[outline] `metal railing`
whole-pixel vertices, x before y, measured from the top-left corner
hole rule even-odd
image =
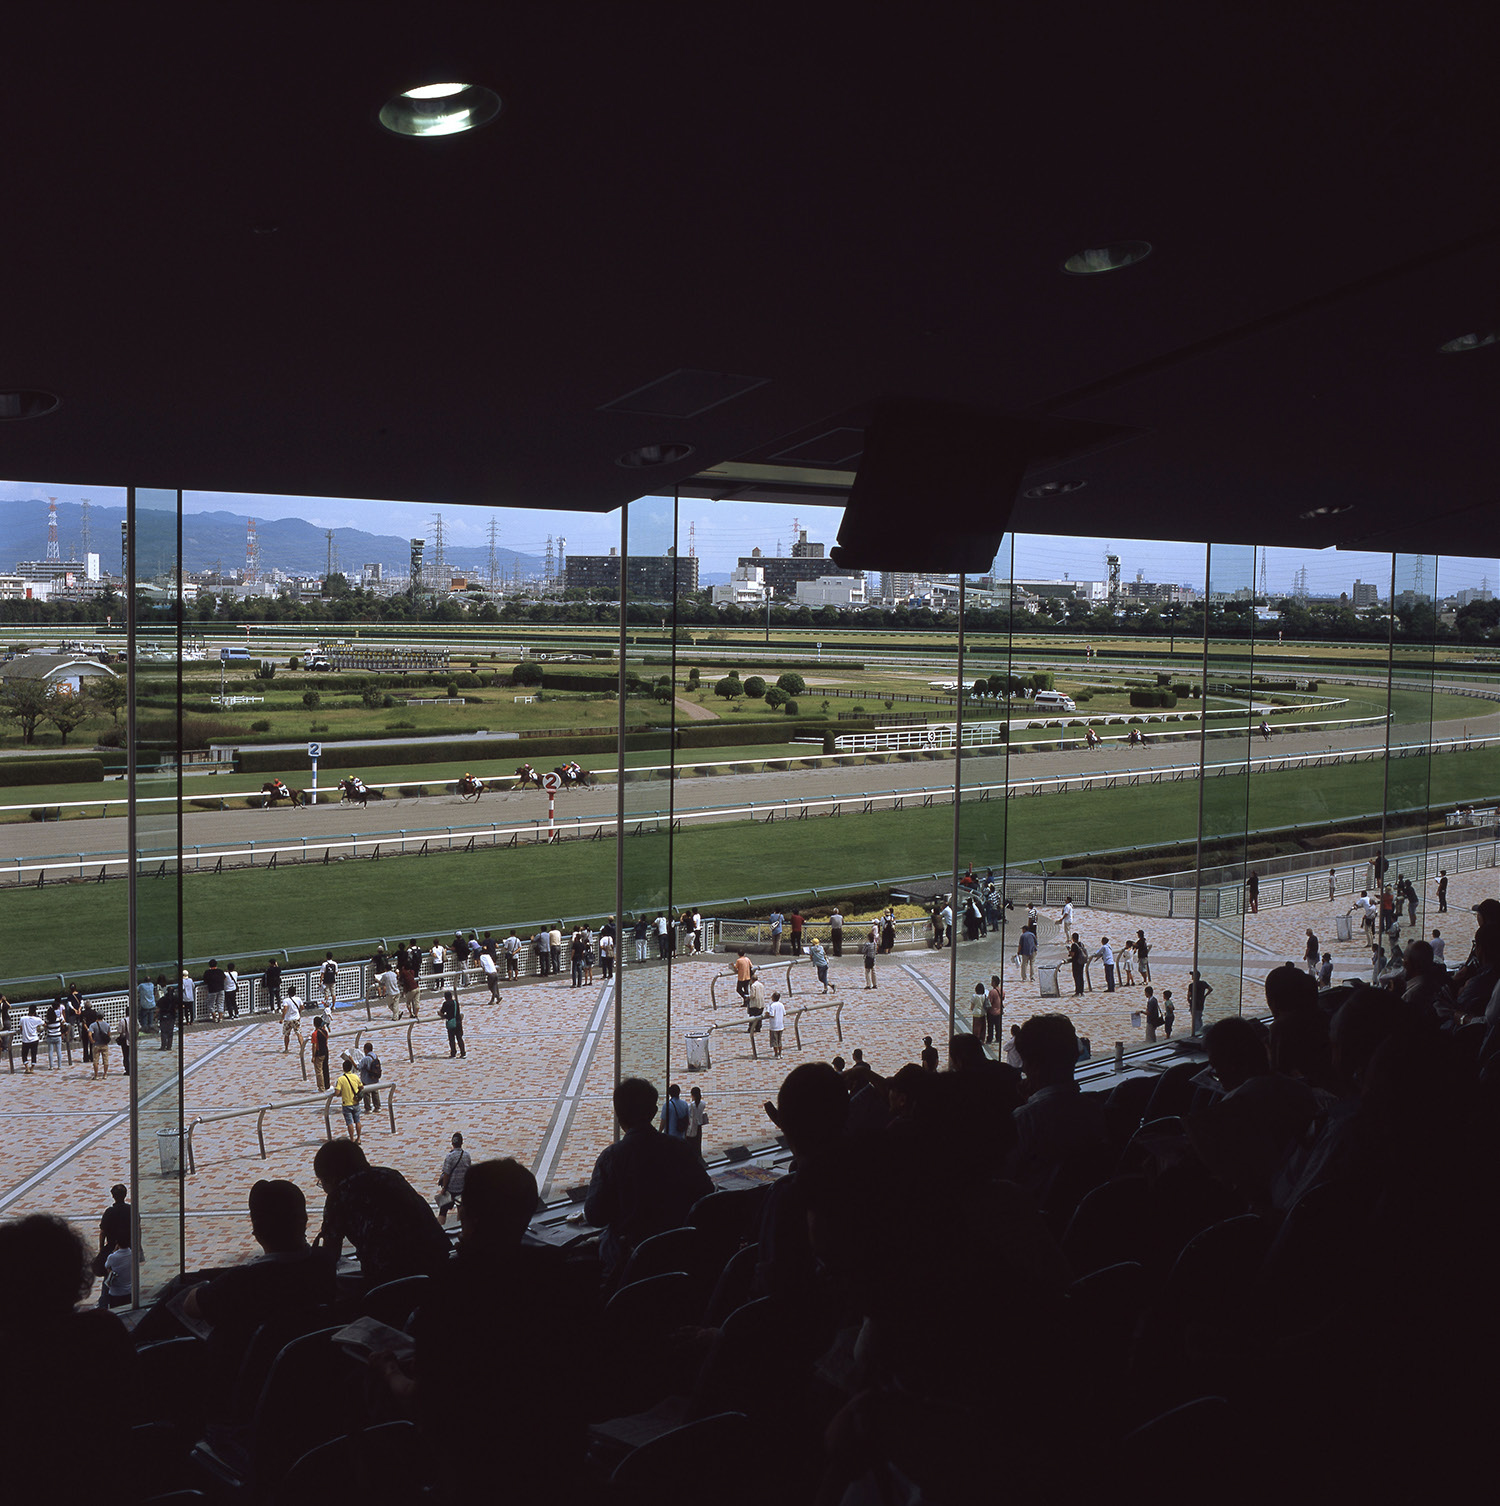
[[[196,1174],[195,1133],[200,1125],[255,1115],[261,1160],[268,1159],[264,1130],[265,1115],[278,1110],[313,1105],[322,1105],[326,1137],[330,1142],[333,1138],[331,1113],[334,1100],[341,1096],[336,1089],[308,1096],[194,1116],[188,1125],[185,1136],[189,1174]],[[396,1084],[383,1081],[376,1087],[387,1094],[386,1105],[392,1134],[396,1133],[395,1110]]]

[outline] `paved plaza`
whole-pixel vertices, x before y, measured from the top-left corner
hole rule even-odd
[[[601,982],[575,989],[566,977],[507,985],[497,1006],[482,988],[466,993],[467,1058],[451,1059],[434,999],[425,999],[408,1062],[405,1026],[369,1032],[384,1062],[384,1091],[395,1093],[396,1133],[385,1113],[366,1116],[363,1133],[372,1163],[394,1166],[430,1197],[450,1135],[460,1129],[476,1159],[511,1155],[533,1168],[550,1196],[587,1181],[595,1156],[609,1140],[616,1027],[613,992]],[[836,992],[823,996],[806,961],[760,959],[766,989],[785,988],[791,962],[791,1006],[818,1005],[800,1018],[801,1048],[789,1018],[782,1060],[772,1057],[767,1029],[750,1042],[731,981],[719,982],[715,1009],[710,981],[728,965],[725,955],[680,958],[670,968],[671,1032],[664,1028],[666,970],[657,964],[628,968],[625,987],[627,1062],[671,1059],[671,1081],[701,1088],[709,1114],[705,1151],[769,1140],[775,1133],[762,1107],[794,1064],[862,1052],[882,1075],[918,1058],[924,1034],[944,1044],[953,952],[915,949],[880,958],[877,990],[866,990],[857,955],[831,961]],[[129,1160],[128,1086],[115,1049],[110,1077],[95,1079],[74,1048],[74,1063],[60,1072],[0,1073],[0,1217],[53,1209],[93,1234],[113,1182],[127,1179]],[[248,1188],[260,1177],[285,1177],[302,1185],[316,1214],[323,1198],[312,1178],[312,1156],[325,1135],[322,1109],[307,1103],[265,1115],[266,1159],[260,1158],[255,1115],[202,1124],[194,1134],[197,1170],[183,1180],[187,1206],[185,1256],[189,1269],[254,1254],[244,1209]],[[1301,959],[1309,925],[1335,960],[1337,979],[1369,975],[1369,957],[1356,926],[1352,943],[1335,942],[1335,918],[1348,909],[1342,897],[1245,915],[1242,961],[1238,920],[1200,923],[1202,969],[1214,988],[1208,1020],[1235,1009],[1242,979],[1244,1007],[1261,1012],[1260,978],[1280,961]],[[184,1117],[312,1096],[295,1048],[284,1054],[279,1024],[258,1018],[189,1029],[184,1052]],[[1145,1043],[1131,1016],[1142,1008],[1142,985],[1106,994],[1099,964],[1092,968],[1094,990],[1075,999],[1067,969],[1060,998],[1042,998],[1036,981],[1019,982],[1012,962],[1015,913],[1004,945],[995,937],[958,946],[955,994],[962,1030],[973,985],[1000,971],[1006,980],[1008,1024],[1045,1008],[1067,1012],[1099,1057]],[[144,1275],[148,1290],[176,1268],[175,1178],[159,1176],[154,1131],[175,1121],[174,1053],[164,1055],[148,1037],[142,1057],[141,1164]],[[1188,1032],[1187,989],[1194,923],[1075,909],[1074,927],[1091,948],[1147,930],[1154,986],[1175,993],[1178,1034]],[[1474,928],[1473,903],[1496,892],[1493,871],[1454,875],[1448,915],[1422,914],[1408,938],[1441,927],[1454,968],[1466,957]],[[333,1050],[366,1036],[362,1006],[337,1012]],[[684,1036],[711,1027],[709,1070],[688,1072]],[[1053,911],[1042,920],[1041,975],[1062,957]]]

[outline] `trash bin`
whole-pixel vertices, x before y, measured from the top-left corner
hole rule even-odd
[[[161,1175],[177,1175],[181,1167],[181,1144],[182,1130],[177,1128],[157,1130],[157,1136]]]
[[[687,1067],[689,1071],[701,1071],[711,1068],[710,1047],[710,1037],[708,1032],[693,1032],[684,1036],[687,1056]]]
[[[1057,967],[1040,969],[1038,976],[1039,996],[1044,997],[1060,997],[1059,979],[1061,968]]]
[[[1348,913],[1336,917],[1336,929],[1337,939],[1341,942],[1348,942],[1352,940],[1352,916]]]

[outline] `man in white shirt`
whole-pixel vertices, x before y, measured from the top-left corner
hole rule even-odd
[[[778,1058],[782,1056],[782,1043],[785,1019],[785,1008],[779,992],[773,991],[768,1011],[770,1041],[774,1056]]]
[[[654,922],[654,927],[657,939],[658,955],[660,959],[666,959],[669,954],[669,924],[665,915],[659,913]]]
[[[499,974],[497,966],[493,958],[488,953],[480,951],[478,960],[485,980],[489,987],[492,1002],[499,1002]]]
[[[522,949],[522,943],[514,931],[502,943],[505,959],[508,979],[518,978],[520,971],[520,956]]]
[[[447,954],[446,950],[440,941],[435,941],[430,954],[430,969],[433,974],[440,977],[444,972]]]
[[[1377,908],[1367,891],[1362,891],[1356,903],[1356,907],[1360,912],[1361,924],[1367,934],[1367,940],[1373,942],[1377,916]]]
[[[949,947],[954,944],[953,928],[954,924],[954,913],[950,905],[945,904],[939,916],[941,926]],[[941,945],[943,938],[939,937],[937,944]]]
[[[1062,931],[1066,935],[1070,935],[1073,927],[1074,915],[1072,897],[1068,895],[1063,908],[1061,922]]]
[[[289,990],[282,1006],[282,1018],[284,1054],[289,1050],[289,1041],[294,1032],[299,1040],[299,1048],[303,1043],[300,1027],[301,1011],[299,1002],[293,985]]]
[[[1433,930],[1430,944],[1432,949],[1434,960],[1438,963],[1444,963],[1445,944],[1440,931]]]
[[[1115,956],[1107,937],[1102,937],[1100,945],[1090,960],[1100,960],[1104,968],[1107,992],[1116,992],[1115,965]]]

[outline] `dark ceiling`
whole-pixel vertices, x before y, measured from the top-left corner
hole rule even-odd
[[[19,479],[605,510],[724,461],[768,461],[836,428],[816,453],[856,455],[863,415],[882,396],[955,401],[1009,415],[1121,426],[1136,436],[1027,476],[1087,482],[1063,502],[1021,499],[1015,526],[1036,531],[1494,554],[1500,346],[1443,356],[1441,342],[1500,326],[1500,113],[1488,9],[1472,4],[1215,7],[713,5],[48,5],[8,19],[0,75],[5,156],[0,388],[56,392],[56,412],[0,426],[0,472]],[[399,89],[452,76],[489,85],[505,100],[499,121],[474,135],[411,141],[382,131],[375,113]],[[1135,238],[1155,247],[1141,264],[1103,277],[1065,277],[1059,264],[1077,250]],[[659,441],[691,444],[692,456],[654,471],[621,469],[617,455]],[[705,390],[604,406],[684,369]],[[759,384],[686,417],[718,392]],[[943,497],[913,497],[922,518]]]

